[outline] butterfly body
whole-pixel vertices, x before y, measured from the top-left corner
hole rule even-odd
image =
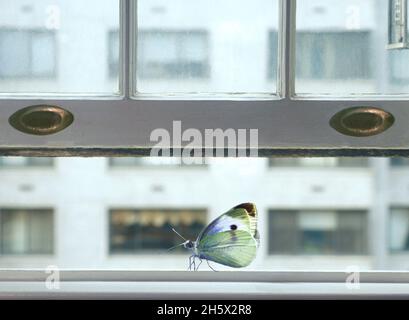
[[[257,228],[257,211],[255,205],[251,203],[244,203],[233,208],[210,223],[199,235],[196,241],[192,241],[188,240],[183,244],[185,248],[192,251],[189,268],[195,265],[195,258],[199,258],[200,261],[204,260],[211,261],[234,268],[240,268],[248,266],[255,259],[259,241],[259,236]]]

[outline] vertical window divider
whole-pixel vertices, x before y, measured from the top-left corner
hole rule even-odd
[[[134,0],[120,0],[120,71],[120,92],[122,97],[127,101],[133,93],[134,83],[133,52],[134,42],[134,26],[136,18],[136,6]]]
[[[279,49],[278,84],[278,94],[280,98],[289,99],[294,96],[295,92],[295,48],[296,26],[296,0],[280,0],[280,16]]]

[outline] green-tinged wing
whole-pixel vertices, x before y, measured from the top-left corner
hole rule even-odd
[[[198,244],[201,240],[201,239],[207,236],[227,231],[230,231],[232,227],[238,230],[246,231],[252,235],[257,241],[259,237],[257,229],[257,225],[258,217],[256,206],[252,203],[243,203],[231,209],[210,223],[199,235],[197,239]]]
[[[257,248],[257,241],[249,232],[242,230],[229,230],[231,231],[226,231],[204,236],[197,245],[197,249],[199,257],[216,262],[217,263],[232,267],[238,268],[247,266],[255,259]]]
[[[258,233],[257,229],[258,215],[256,206],[252,203],[243,203],[239,205],[230,210],[231,213],[232,211],[232,215],[235,215],[246,216],[247,220],[248,220],[250,232],[252,236],[258,239]]]

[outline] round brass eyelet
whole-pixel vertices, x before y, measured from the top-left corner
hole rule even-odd
[[[387,130],[394,124],[395,120],[394,116],[390,113],[379,108],[373,107],[352,107],[343,110],[334,115],[331,119],[330,122],[331,127],[338,131],[339,133],[350,136],[359,137],[367,137],[377,135]]]
[[[72,113],[58,106],[46,105],[34,105],[22,109],[14,113],[9,119],[10,125],[21,132],[34,135],[47,135],[54,134],[63,130],[72,124],[74,120],[74,117]]]

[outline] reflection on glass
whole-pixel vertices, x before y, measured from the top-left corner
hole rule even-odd
[[[51,31],[37,31],[33,30],[29,31],[14,29],[0,29],[0,79],[6,79],[22,77],[29,78],[54,78],[56,74],[56,63],[55,59],[56,53],[55,32]]]
[[[196,31],[188,32],[184,32],[156,31],[158,32],[140,31],[138,38],[139,49],[138,58],[138,74],[140,78],[155,79],[177,79],[181,75],[188,79],[203,78],[207,78],[209,74],[208,49],[208,36],[206,32]],[[159,48],[166,48],[166,50],[159,50]]]
[[[332,0],[298,0],[297,5],[296,69],[296,94],[332,94],[336,95],[351,94],[409,94],[409,65],[407,61],[409,57],[409,49],[400,49],[388,50],[388,30],[389,26],[388,7],[389,1],[363,0],[348,0],[344,1]]]
[[[278,0],[258,0],[254,1],[244,0],[199,0],[195,1],[183,0],[168,1],[164,0],[155,1],[143,0],[138,2],[138,48],[136,72],[137,72],[137,92],[144,93],[276,93],[278,42],[277,36],[279,11]]]
[[[113,70],[119,65],[113,65],[111,61],[119,56],[119,41],[110,40],[109,35],[112,30],[119,30],[119,0],[73,0],[69,1],[61,0],[48,1],[44,0],[16,0],[12,1],[0,0],[0,93],[65,93],[114,94],[119,92],[118,70]]]
[[[297,76],[305,81],[310,80],[324,79],[331,80],[354,79],[367,79],[371,77],[370,61],[368,59],[370,47],[370,33],[368,32],[306,32],[299,32],[297,35],[297,47],[296,56]]]

